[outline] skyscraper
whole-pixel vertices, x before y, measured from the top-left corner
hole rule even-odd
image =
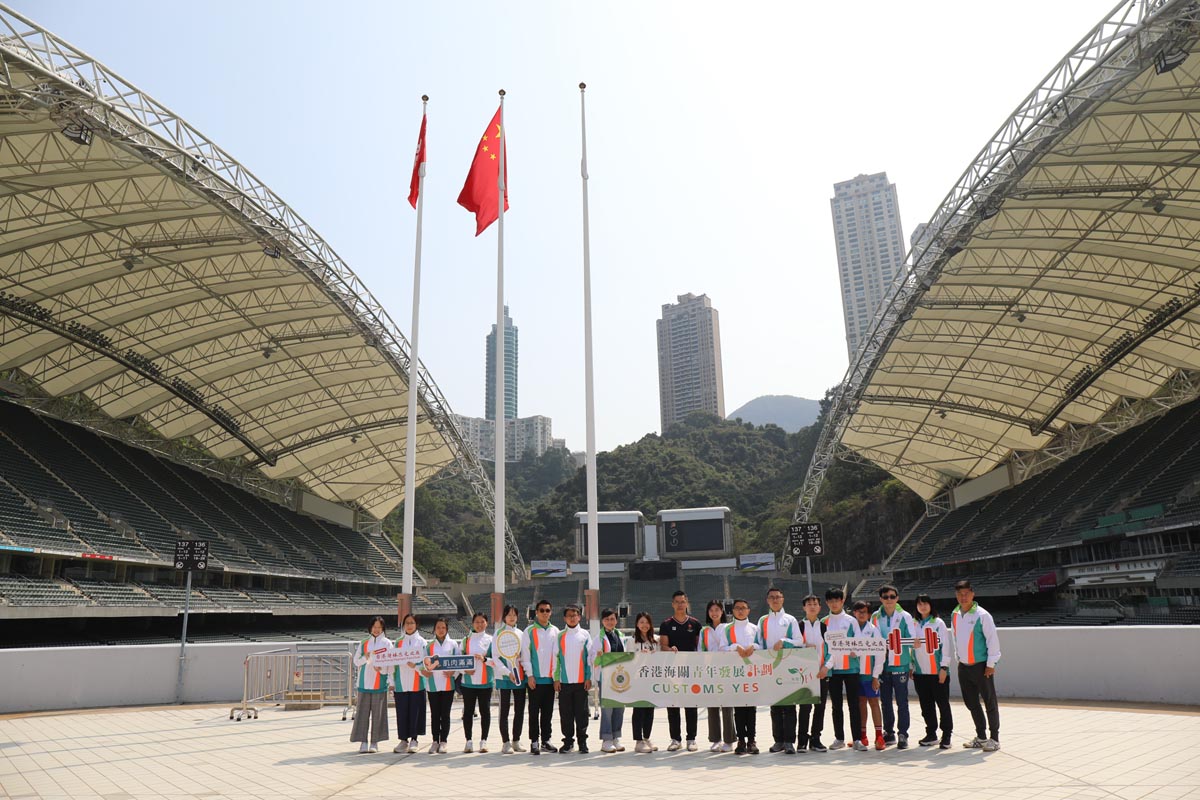
[[[835,184],[831,207],[835,235],[848,354],[852,362],[895,276],[903,268],[905,242],[902,231],[895,184],[889,183],[885,172],[869,175],[859,175],[853,179]]]
[[[504,311],[504,337],[505,419],[516,419],[518,415],[518,328],[513,324],[506,305]],[[485,415],[485,419],[494,420],[496,415],[496,325],[493,323],[491,332],[486,337]]]
[[[661,423],[663,432],[692,412],[705,411],[724,418],[723,380],[718,313],[707,296],[688,293],[677,297],[678,303],[662,305],[662,318],[656,323],[657,329]]]

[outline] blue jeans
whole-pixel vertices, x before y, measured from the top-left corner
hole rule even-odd
[[[625,708],[621,707],[615,708],[601,707],[600,732],[600,738],[603,740],[611,740],[620,737],[623,723],[623,719]]]
[[[909,704],[909,685],[907,672],[890,672],[886,671],[880,677],[880,692],[885,734],[890,735],[896,732],[907,737],[910,723]],[[893,695],[898,713],[892,709]]]

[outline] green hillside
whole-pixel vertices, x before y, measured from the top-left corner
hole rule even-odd
[[[661,436],[654,434],[597,456],[599,510],[639,510],[649,518],[663,508],[727,506],[732,510],[736,547],[741,553],[780,552],[821,422],[790,435],[775,425],[759,426],[696,413]],[[917,519],[923,508],[918,497],[881,469],[839,462],[829,472],[814,517],[825,524],[827,553],[814,568],[827,571],[859,568],[882,560]],[[525,558],[573,558],[572,526],[575,512],[585,509],[584,470],[574,469],[566,452],[552,449],[543,456],[509,465],[508,518]],[[492,528],[465,480],[458,476],[428,482],[416,492],[415,561],[421,570],[446,580],[461,579],[466,571],[492,569]],[[397,509],[385,522],[386,529],[398,537],[402,524],[402,509]]]

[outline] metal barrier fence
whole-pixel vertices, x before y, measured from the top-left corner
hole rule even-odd
[[[342,720],[353,714],[355,670],[349,646],[341,644],[330,646],[298,644],[292,647],[250,654],[244,661],[243,697],[240,706],[231,707],[230,720],[240,721],[244,718],[258,719],[259,705],[282,705],[299,708],[321,707],[329,705],[342,706]]]

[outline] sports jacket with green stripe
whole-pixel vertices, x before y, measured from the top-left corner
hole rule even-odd
[[[554,658],[556,642],[559,630],[554,624],[543,626],[534,621],[524,632],[522,645],[521,662],[527,677],[533,677],[539,684],[553,683]]]
[[[580,626],[576,625],[562,630],[555,639],[554,653],[555,661],[554,680],[566,684],[576,684],[591,680],[592,672],[592,640],[590,634]]]
[[[374,667],[373,662],[373,656],[392,648],[392,643],[385,635],[369,637],[360,642],[355,652],[354,662],[358,669],[356,684],[357,691],[370,693],[377,692],[386,692],[388,688],[388,670],[381,670]]]
[[[997,631],[992,615],[975,602],[966,612],[956,605],[952,615],[952,625],[959,664],[966,665],[985,663],[989,667],[994,667],[1001,656]]]
[[[887,639],[892,630],[899,629],[902,639],[910,639],[916,635],[915,622],[909,613],[897,605],[895,610],[889,617],[881,607],[873,613],[871,619],[872,624],[876,626],[883,638]],[[912,662],[912,647],[906,644],[901,647],[901,653],[897,655],[889,650],[887,654],[884,669],[888,672],[899,673],[908,672]]]

